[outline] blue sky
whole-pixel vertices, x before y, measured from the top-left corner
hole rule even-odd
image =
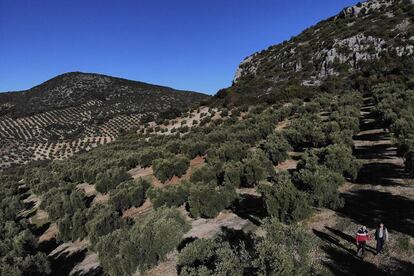
[[[308,27],[338,12],[344,7],[359,2],[354,0],[214,0],[0,0],[0,92],[27,89],[59,74],[72,71],[94,72],[178,88],[214,94],[218,89],[229,86],[239,63],[243,58],[255,52],[288,39]]]

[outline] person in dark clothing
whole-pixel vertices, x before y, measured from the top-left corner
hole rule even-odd
[[[385,227],[383,223],[380,223],[378,227],[375,232],[376,248],[376,254],[380,254],[382,252],[385,242],[388,241],[389,236],[387,228]]]
[[[365,252],[366,243],[369,239],[369,236],[367,228],[364,226],[362,226],[357,232],[356,236],[357,254],[358,255],[364,256]],[[360,253],[361,251],[361,255]]]

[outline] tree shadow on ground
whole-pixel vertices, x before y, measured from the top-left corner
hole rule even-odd
[[[252,234],[244,232],[243,230],[234,229],[225,227],[222,227],[222,231],[220,235],[220,238],[230,243],[232,246],[236,247],[240,245],[242,243],[244,244],[246,249],[250,252],[254,252],[255,246],[255,241],[252,235]]]
[[[231,207],[231,209],[235,214],[244,219],[248,219],[254,224],[259,226],[261,223],[260,219],[264,218],[268,215],[263,201],[262,197],[258,197],[253,195],[243,194],[239,198]]]
[[[66,253],[60,255],[56,258],[52,257],[49,257],[49,261],[50,259],[52,273],[48,275],[69,275],[70,271],[75,267],[75,265],[82,261],[85,258],[87,250],[86,248],[82,250],[72,254],[65,252]]]
[[[375,129],[380,128],[380,127],[377,121],[373,120],[366,121],[365,118],[362,118],[360,122],[360,131],[364,131],[371,130]]]
[[[367,184],[367,183],[375,185],[388,186],[406,186],[396,181],[399,179],[407,179],[407,174],[402,166],[390,163],[385,163],[375,162],[373,163],[363,164],[359,171],[358,176],[355,183],[362,184]]]
[[[328,230],[337,236],[338,236],[346,241],[350,243],[354,243],[355,242],[355,238],[354,237],[339,230],[329,227],[324,227]]]
[[[388,140],[390,139],[390,135],[387,133],[368,133],[364,134],[360,134],[353,137],[353,140],[360,141],[381,141]]]
[[[95,269],[87,272],[76,272],[69,275],[73,276],[94,276],[107,275],[103,273],[103,268],[100,266]]]
[[[405,261],[394,258],[393,259],[392,257],[391,262],[393,265],[388,269],[389,268],[386,269],[389,274],[387,275],[413,275],[414,269],[414,263],[412,262]]]
[[[341,216],[347,217],[353,220],[359,224],[364,225],[371,228],[375,228],[380,222],[384,222],[388,229],[392,231],[394,230],[411,236],[414,231],[414,201],[402,196],[394,195],[387,192],[383,192],[372,190],[359,190],[353,192],[341,194],[345,201],[344,207],[336,210]]]
[[[388,144],[378,144],[380,145],[364,146],[360,146],[354,149],[353,151],[353,155],[357,157],[359,159],[379,159],[377,158],[386,159],[392,159],[396,152],[396,148]]]
[[[313,233],[320,239],[325,242],[331,245],[334,245],[346,251],[351,254],[355,254],[355,251],[354,251],[349,248],[348,248],[341,243],[339,239],[332,235],[328,233],[313,229]]]
[[[378,276],[389,275],[373,264],[366,262],[354,254],[351,254],[340,249],[327,245],[322,247],[322,250],[328,255],[328,260],[323,261],[324,266],[328,268],[332,273],[334,275],[360,275],[367,276],[373,275]]]
[[[189,244],[193,242],[199,238],[193,237],[188,237],[184,239],[183,239],[177,247],[177,251],[180,252]]]
[[[355,245],[355,237],[345,233],[337,229],[336,229],[329,227],[324,227],[328,230],[335,235],[346,241],[352,245]],[[374,247],[370,246],[367,243],[366,247],[366,251],[368,251],[372,253],[373,254],[377,253],[376,252]],[[351,253],[356,253],[356,248],[355,246],[355,251],[351,250],[347,250]]]
[[[48,228],[50,227],[51,223],[52,222],[47,222],[39,226],[32,224],[29,227],[29,228],[35,236],[40,236],[44,233],[45,233]]]
[[[47,255],[49,254],[61,244],[64,242],[60,241],[57,241],[56,238],[52,238],[52,239],[45,241],[42,242],[38,244],[38,248],[37,249],[41,252],[45,253]]]

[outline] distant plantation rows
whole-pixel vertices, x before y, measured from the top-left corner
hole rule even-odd
[[[213,108],[201,107],[191,112],[184,112],[173,109],[168,110],[157,115],[153,113],[122,115],[113,114],[112,118],[107,119],[103,117],[99,120],[99,115],[95,114],[94,108],[99,108],[100,102],[90,102],[83,106],[43,113],[29,117],[14,119],[6,117],[0,118],[0,135],[2,139],[0,150],[3,154],[0,157],[0,169],[25,164],[31,161],[54,160],[60,160],[65,159],[80,151],[87,151],[100,145],[114,141],[118,136],[139,131],[143,134],[183,134],[189,131],[192,127],[208,125],[214,122],[220,123],[221,119],[230,116],[227,109],[220,110]],[[232,116],[237,119],[240,113]]]

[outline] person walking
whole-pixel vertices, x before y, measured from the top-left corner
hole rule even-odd
[[[380,223],[378,227],[375,232],[376,248],[376,253],[377,255],[381,253],[383,249],[385,242],[388,241],[389,237],[388,231],[386,227],[385,227],[383,223]]]
[[[357,232],[356,236],[357,254],[359,256],[363,257],[365,253],[366,242],[369,240],[369,236],[367,228],[364,226],[362,226]]]

